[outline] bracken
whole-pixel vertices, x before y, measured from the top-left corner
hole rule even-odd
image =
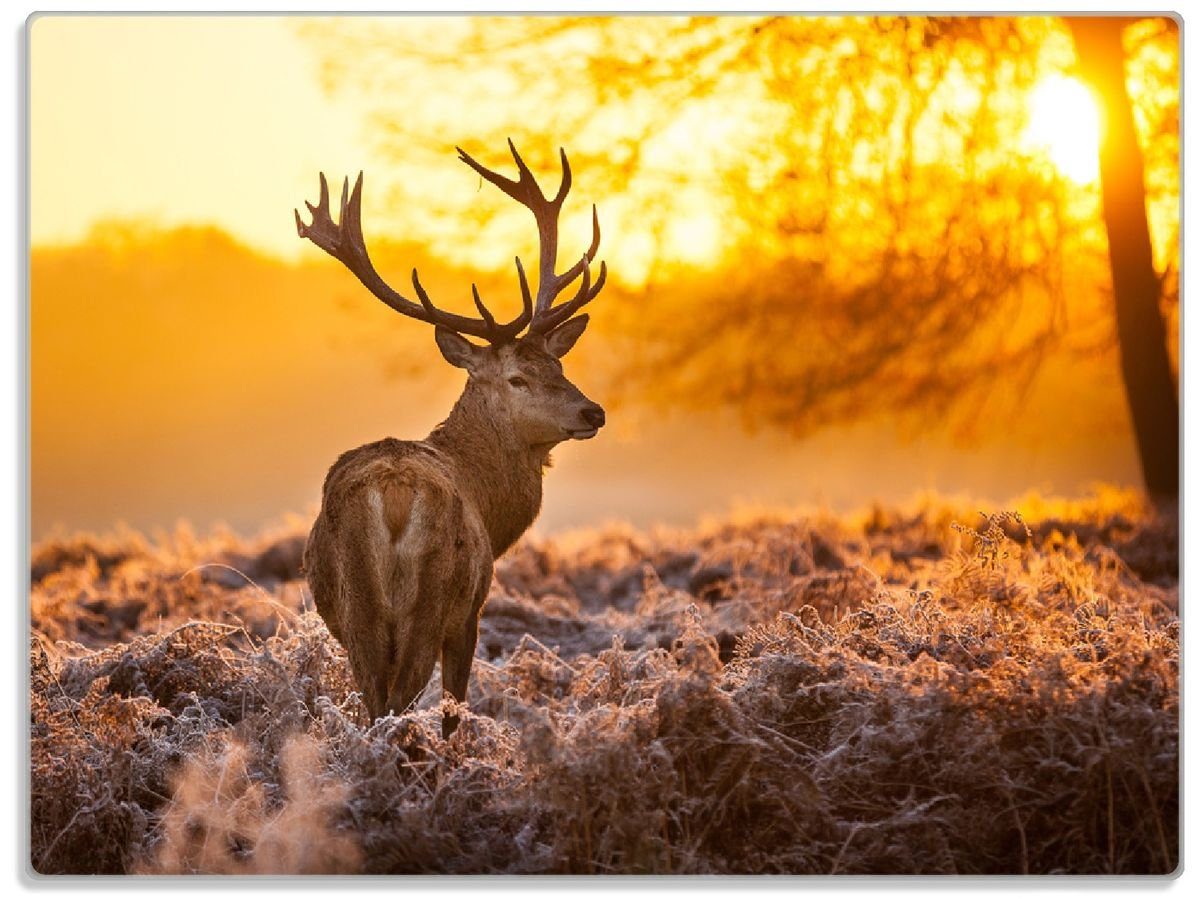
[[[156,547],[130,533],[47,542],[35,548],[31,644],[31,865],[40,873],[1170,873],[1179,862],[1177,522],[1112,491],[1087,501],[1021,500],[1019,517],[932,501],[904,513],[877,508],[860,518],[789,514],[716,522],[694,531],[636,533],[623,528],[522,543],[498,563],[461,726],[448,742],[441,738],[442,699],[431,685],[414,711],[370,724],[341,650],[316,616],[289,559],[304,523],[244,545],[227,533],[200,541],[184,533]]]

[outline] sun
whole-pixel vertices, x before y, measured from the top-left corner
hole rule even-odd
[[[1029,120],[1021,139],[1027,147],[1045,153],[1060,172],[1075,183],[1083,185],[1095,182],[1099,175],[1100,109],[1092,92],[1078,79],[1056,73],[1041,79],[1029,94]]]

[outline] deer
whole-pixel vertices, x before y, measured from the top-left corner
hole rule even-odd
[[[473,283],[470,288],[478,317],[450,313],[434,306],[413,268],[411,279],[416,303],[386,284],[369,258],[361,226],[362,171],[348,194],[348,178],[343,181],[339,219],[334,223],[324,172],[317,205],[305,201],[312,220],[307,225],[295,209],[297,233],[343,264],[375,298],[402,315],[434,326],[434,341],[446,362],[467,372],[467,384],[447,417],[422,440],[382,439],[342,453],[323,481],[320,508],[305,545],[302,566],[317,609],[332,636],[345,648],[353,676],[372,720],[404,713],[421,695],[440,656],[443,693],[455,699],[442,718],[442,737],[449,740],[460,722],[453,708],[464,705],[478,636],[479,621],[492,581],[494,564],[530,527],[542,508],[543,476],[553,448],[567,440],[591,440],[605,423],[605,411],[565,377],[561,360],[588,327],[589,314],[580,312],[603,288],[608,271],[602,260],[594,283],[590,270],[600,244],[599,220],[593,203],[591,245],[565,272],[557,273],[558,217],[573,180],[565,150],[560,149],[561,183],[553,198],[547,198],[510,138],[508,146],[518,172],[515,180],[485,167],[457,146],[459,160],[534,214],[539,237],[538,286],[533,296],[520,256],[515,257],[522,311],[507,323],[497,322]],[[560,302],[561,293],[578,281],[573,297]]]

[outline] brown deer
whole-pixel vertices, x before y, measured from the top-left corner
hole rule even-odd
[[[387,438],[343,453],[324,480],[321,508],[307,542],[302,562],[316,605],[330,632],[343,644],[372,719],[405,711],[424,688],[441,653],[443,689],[461,703],[465,700],[482,608],[492,579],[493,563],[531,526],[541,507],[543,474],[552,448],[566,439],[591,439],[605,422],[605,412],[565,378],[560,361],[587,327],[588,314],[576,314],[602,290],[607,272],[603,261],[593,285],[590,269],[601,239],[594,205],[592,243],[581,259],[561,275],[556,272],[559,213],[572,183],[566,153],[560,150],[563,179],[553,199],[547,199],[510,140],[508,145],[519,172],[515,181],[487,169],[458,147],[459,159],[534,214],[539,234],[539,283],[533,298],[520,258],[515,259],[524,308],[509,323],[498,323],[471,285],[478,318],[444,312],[433,305],[413,269],[412,284],[419,303],[407,299],[385,284],[368,257],[361,226],[362,173],[347,197],[348,181],[343,184],[339,222],[332,221],[326,179],[320,175],[320,197],[307,226],[296,211],[297,232],[343,263],[377,298],[399,313],[434,325],[436,342],[445,360],[469,373],[465,389],[445,421],[420,442]],[[579,286],[572,299],[553,305],[560,293],[578,279]],[[443,736],[448,738],[459,723],[455,714],[443,717]]]

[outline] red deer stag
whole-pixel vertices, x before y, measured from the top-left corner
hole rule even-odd
[[[465,701],[481,611],[489,589],[494,563],[530,526],[541,508],[543,474],[552,448],[566,439],[591,439],[605,422],[605,412],[565,378],[559,359],[571,349],[588,324],[588,314],[576,314],[602,290],[607,272],[603,261],[593,284],[590,269],[601,239],[594,205],[592,243],[584,255],[563,274],[556,273],[559,213],[573,180],[566,155],[561,149],[562,181],[555,196],[548,200],[509,140],[519,179],[513,180],[485,168],[459,147],[459,159],[533,213],[540,236],[538,293],[533,298],[520,258],[515,259],[524,307],[509,323],[498,323],[471,286],[478,319],[436,309],[413,270],[414,303],[387,286],[369,259],[361,227],[362,174],[347,197],[348,183],[343,184],[339,222],[332,219],[324,174],[316,207],[306,202],[313,221],[306,225],[296,211],[298,233],[344,264],[378,299],[401,314],[435,325],[435,340],[445,360],[469,373],[465,388],[446,420],[420,442],[387,438],[343,453],[324,480],[321,508],[306,545],[303,564],[318,610],[333,635],[345,646],[354,675],[372,718],[406,711],[427,684],[440,651],[443,688],[459,702]],[[560,293],[577,280],[580,285],[571,300],[553,305]],[[459,723],[455,715],[443,717],[443,736],[448,738]]]

